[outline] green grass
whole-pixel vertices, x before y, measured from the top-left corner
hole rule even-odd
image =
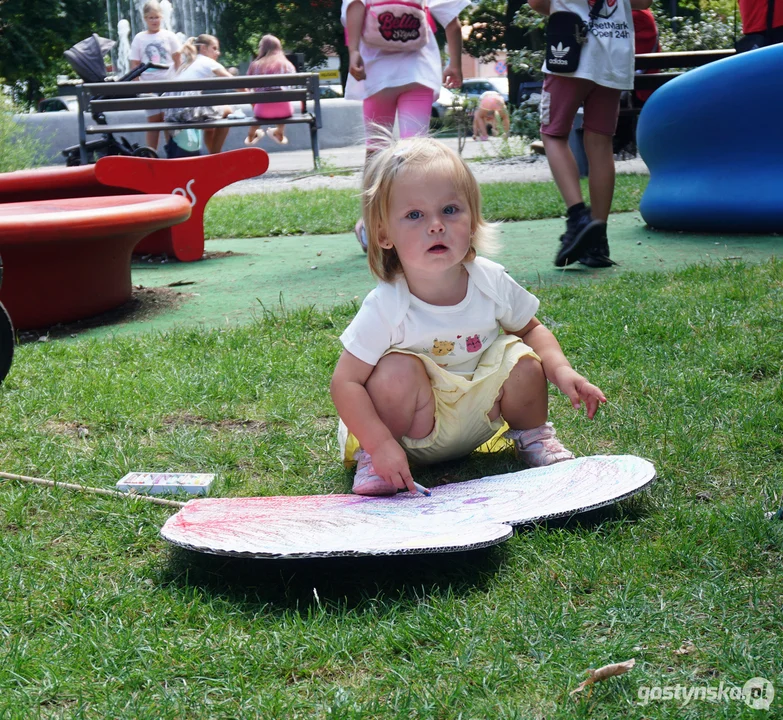
[[[221,238],[265,237],[281,235],[343,233],[352,231],[357,218],[360,214],[359,190],[316,189],[307,191],[295,190],[257,195],[235,195],[215,198],[209,203],[205,217],[205,238]],[[497,183],[482,185],[484,215],[490,220],[527,220],[554,217],[565,214],[565,207],[554,183]],[[613,212],[624,212],[638,209],[640,199],[649,178],[642,175],[618,175],[613,205]],[[587,192],[587,181],[583,181],[584,192]]]
[[[5,481],[0,486],[0,718],[116,718],[755,718],[780,716],[783,675],[781,656],[783,522],[763,519],[783,502],[783,264],[773,260],[759,266],[724,264],[693,267],[674,274],[628,274],[600,284],[541,288],[541,318],[553,328],[574,365],[603,388],[610,401],[591,424],[554,394],[550,411],[564,441],[577,453],[633,453],[653,460],[660,477],[651,490],[630,501],[565,522],[522,530],[501,547],[472,553],[379,560],[267,562],[208,557],[172,549],[157,535],[171,510],[134,501],[82,495]],[[184,330],[163,335],[22,345],[0,393],[0,468],[4,471],[110,488],[126,471],[142,469],[216,471],[215,496],[343,492],[351,482],[336,460],[335,413],[326,388],[340,348],[337,338],[356,310],[352,305],[330,311],[266,312],[250,327],[219,331]],[[639,687],[740,685],[755,675],[772,680],[779,692],[770,714],[752,710],[740,702],[637,705]],[[503,471],[514,465],[506,454],[441,466],[418,474],[424,484]],[[632,673],[597,685],[591,697],[568,697],[588,668],[634,657],[638,663]],[[695,650],[676,653],[687,639]]]

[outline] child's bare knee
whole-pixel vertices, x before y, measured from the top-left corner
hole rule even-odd
[[[541,362],[535,357],[528,355],[521,358],[514,367],[512,374],[518,378],[527,381],[543,379],[545,378],[543,367]]]
[[[429,385],[429,380],[421,360],[415,356],[399,353],[391,353],[381,358],[366,383],[367,390],[372,397],[382,394],[386,394],[399,397],[399,393],[416,391],[420,386],[425,384]]]

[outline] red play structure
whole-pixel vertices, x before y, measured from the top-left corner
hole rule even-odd
[[[36,169],[0,174],[0,254],[6,266],[0,296],[16,329],[31,329],[84,318],[121,305],[131,298],[131,253],[168,254],[182,261],[199,260],[204,252],[203,214],[206,203],[219,189],[239,180],[264,174],[270,162],[266,151],[254,147],[207,156],[167,160],[117,156],[103,157],[95,165]]]
[[[193,261],[202,258],[204,247],[203,216],[207,201],[220,189],[239,180],[262,175],[269,167],[269,155],[261,148],[246,148],[218,154],[171,160],[116,156],[101,157],[95,165],[38,169],[0,174],[0,203],[141,193],[148,194],[176,194],[188,199],[192,207],[190,220],[180,225],[165,229],[144,240],[136,249],[136,253],[167,254],[183,261]]]
[[[212,155],[171,160],[134,157],[112,156],[99,159],[95,166],[95,176],[100,185],[151,193],[172,193],[188,198],[192,208],[190,219],[184,223],[158,231],[142,240],[136,248],[135,253],[166,254],[183,261],[199,260],[203,256],[204,244],[203,215],[207,202],[218,190],[239,180],[264,174],[268,168],[269,160],[266,151],[256,148],[248,148]]]
[[[186,220],[190,215],[190,204],[185,198],[175,195],[120,195],[112,196],[62,199],[0,204],[0,252],[4,265],[3,283],[0,289],[0,297],[17,329],[39,328],[88,317],[119,306],[131,298],[131,253],[139,240],[154,231]]]

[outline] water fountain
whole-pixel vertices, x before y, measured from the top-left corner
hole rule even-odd
[[[219,6],[219,0],[160,0],[163,17],[162,27],[176,33],[180,38],[194,36],[204,33],[214,34]],[[108,37],[119,42],[112,53],[114,66],[120,71],[128,66],[129,43],[123,43],[123,37],[131,38],[146,28],[143,19],[143,6],[146,0],[106,0],[106,22],[108,30]]]
[[[172,22],[172,16],[173,8],[171,2],[168,0],[161,0],[160,4],[162,12],[162,28],[169,31],[173,31]]]
[[[118,75],[122,76],[128,73],[130,69],[129,64],[130,38],[131,26],[127,19],[120,19],[117,25],[118,43],[116,47],[117,61],[116,67]]]

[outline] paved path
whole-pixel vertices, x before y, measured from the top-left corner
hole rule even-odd
[[[349,146],[322,151],[322,158],[325,164],[338,172],[353,171],[348,174],[313,174],[312,157],[310,150],[270,153],[270,168],[264,176],[236,183],[221,191],[218,195],[274,192],[296,188],[304,190],[325,187],[337,189],[348,188],[358,189],[361,184],[361,171],[364,161],[364,145]],[[515,156],[505,160],[501,159],[502,143],[496,139],[485,143],[468,140],[462,153],[464,158],[469,161],[472,169],[480,183],[497,182],[540,182],[553,180],[544,156]],[[627,160],[617,160],[617,173],[638,173],[647,174],[647,169],[640,157]],[[441,138],[442,142],[457,150],[457,138]]]

